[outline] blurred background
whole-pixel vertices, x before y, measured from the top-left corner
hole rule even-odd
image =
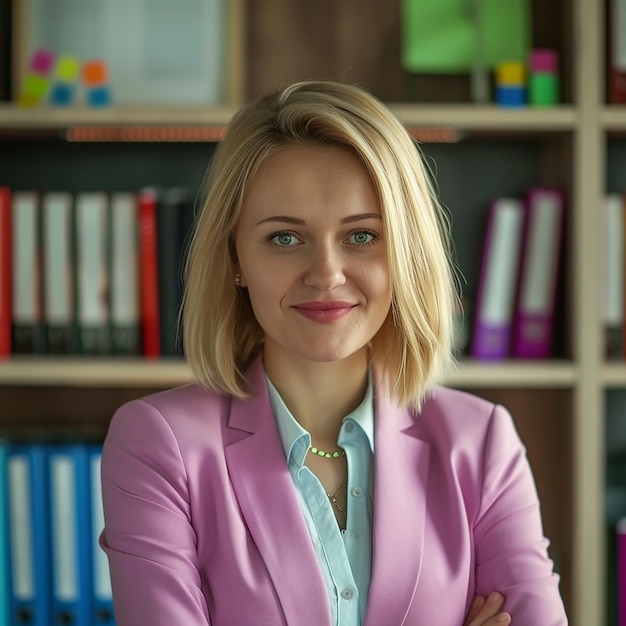
[[[450,216],[460,295],[456,340],[459,366],[446,382],[508,406],[526,445],[542,501],[544,526],[570,618],[575,626],[626,624],[626,561],[622,518],[626,518],[626,339],[624,335],[624,198],[626,179],[626,0],[183,0],[0,0],[0,432],[10,446],[100,445],[113,410],[125,400],[191,380],[176,329],[182,284],[181,267],[196,213],[202,201],[205,170],[232,114],[245,102],[284,84],[303,79],[332,79],[361,84],[390,106],[414,137],[431,170],[439,198]],[[10,598],[10,566],[0,588]]]

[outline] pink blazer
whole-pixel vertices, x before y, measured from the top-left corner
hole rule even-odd
[[[259,361],[249,373],[257,395],[250,401],[231,399],[190,384],[125,404],[114,415],[104,446],[102,474],[106,526],[100,541],[109,558],[118,626],[279,626],[330,626],[327,593],[284,456]],[[513,615],[513,626],[554,626],[568,624],[542,530],[537,494],[523,446],[505,409],[464,393],[440,387],[417,416],[382,397],[376,397],[373,565],[365,626],[462,626],[473,596],[499,590],[506,595],[505,609]]]

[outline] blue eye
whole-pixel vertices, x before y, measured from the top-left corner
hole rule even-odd
[[[360,245],[366,245],[372,243],[376,236],[375,233],[368,231],[358,231],[353,233],[348,237],[348,241]]]
[[[284,232],[286,233],[278,233],[271,236],[270,241],[275,245],[279,247],[289,247],[294,245],[300,241],[292,234]]]

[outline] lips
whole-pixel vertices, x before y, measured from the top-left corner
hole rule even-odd
[[[341,301],[313,301],[296,304],[293,308],[306,318],[319,323],[327,323],[335,321],[349,314],[356,305],[353,303]]]

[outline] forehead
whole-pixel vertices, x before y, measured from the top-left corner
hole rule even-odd
[[[254,183],[276,176],[286,183],[290,179],[286,175],[297,176],[301,179],[311,178],[316,174],[330,175],[328,183],[338,178],[345,180],[350,177],[359,176],[370,177],[361,161],[352,150],[346,147],[312,143],[307,143],[300,145],[288,145],[279,149],[264,160],[260,165],[252,181]]]
[[[250,183],[244,197],[243,213],[276,210],[337,209],[344,207],[348,210],[365,205],[368,211],[380,212],[378,197],[370,175],[361,161],[352,151],[343,147],[311,144],[300,146],[289,146],[271,155],[261,164]]]

